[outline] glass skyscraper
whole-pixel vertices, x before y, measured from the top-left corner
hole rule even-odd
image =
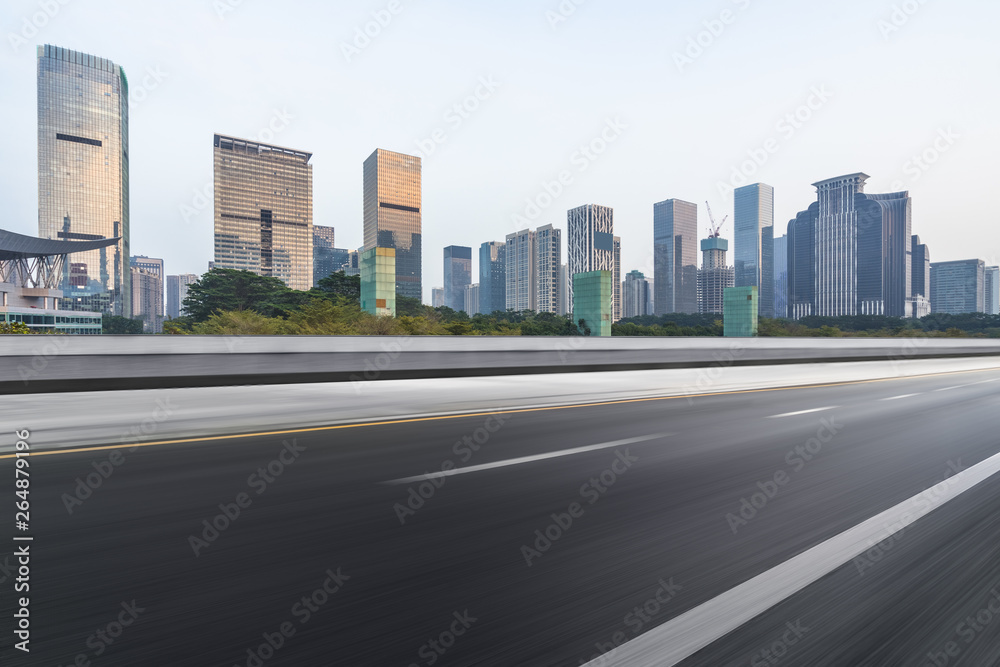
[[[37,49],[39,237],[50,239],[71,240],[93,240],[121,238],[114,246],[74,254],[67,264],[61,286],[64,294],[61,304],[64,309],[105,312],[131,318],[132,310],[129,238],[129,196],[128,83],[124,70],[110,60],[46,44]]]
[[[612,273],[612,283],[614,282],[615,262],[615,243],[613,231],[613,208],[596,205],[586,205],[568,211],[568,223],[567,260],[570,279],[569,288],[569,300],[573,303],[574,276],[579,273],[586,273],[605,270]]]
[[[498,311],[502,312],[506,311],[506,244],[501,242],[488,242],[481,244],[479,258],[479,312],[488,315]]]
[[[422,224],[421,220],[422,182],[422,163],[419,157],[378,149],[364,163],[363,197],[364,233],[364,247],[366,251],[376,247],[395,249],[396,295],[422,300]]]
[[[783,235],[773,240],[774,272],[774,318],[788,318],[788,235]]]
[[[913,316],[912,289],[912,246],[911,223],[912,209],[911,200],[907,192],[888,194],[859,194],[854,198],[857,211],[858,237],[857,283],[858,295],[857,314],[908,317]]]
[[[760,315],[766,317],[774,317],[773,275],[773,251],[774,191],[770,185],[758,183],[735,189],[734,197],[734,225],[735,229],[734,250],[735,282],[737,287],[758,287]]]
[[[695,204],[676,199],[672,199],[654,204],[654,309],[657,316],[673,313],[699,313],[697,288],[697,255],[698,249],[697,208]]]
[[[931,305],[933,313],[946,313],[955,315],[969,313],[981,313],[986,311],[985,292],[986,267],[984,260],[962,260],[958,261],[931,263]]]
[[[310,153],[217,134],[214,138],[214,201],[215,267],[242,270],[280,279],[292,290],[309,290],[313,285],[313,177]]]
[[[472,251],[471,247],[455,246],[444,247],[444,305],[458,312],[465,310],[465,288],[471,284],[472,270]]]
[[[818,219],[819,204],[815,202],[805,211],[801,211],[787,226],[787,252],[788,282],[787,287],[788,317],[795,320],[813,315],[815,306],[815,288],[816,258],[815,230]]]

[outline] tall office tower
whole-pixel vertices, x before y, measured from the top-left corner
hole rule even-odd
[[[913,317],[920,318],[930,314],[931,310],[930,297],[930,257],[928,248],[926,244],[921,244],[919,236],[913,235],[911,239],[911,298],[914,304],[913,309]]]
[[[479,258],[479,312],[488,315],[498,311],[506,312],[506,244],[501,242],[488,242],[481,244]]]
[[[162,259],[152,258],[144,256],[132,256],[130,259],[131,303],[133,317],[142,319],[144,323],[144,332],[149,333],[161,333],[164,313],[164,263]]]
[[[506,309],[518,312],[528,310],[537,311],[536,263],[535,259],[536,249],[536,233],[527,229],[506,235]]]
[[[858,315],[858,213],[856,205],[857,195],[862,193],[869,175],[861,173],[856,173],[814,183],[818,193],[819,208],[815,231],[815,309],[813,314],[822,316]]]
[[[613,322],[617,322],[622,319],[623,309],[622,302],[621,257],[621,237],[615,236],[613,240],[614,246],[614,261],[613,278],[614,300]]]
[[[465,311],[465,288],[471,284],[472,270],[472,251],[471,247],[455,246],[444,247],[444,305],[456,311]]]
[[[1000,267],[986,267],[984,279],[984,299],[985,313],[989,315],[1000,315]]]
[[[128,83],[123,69],[109,60],[47,44],[37,48],[38,180],[38,225],[40,238],[65,240],[94,240],[120,238],[110,247],[73,254],[76,273],[70,282],[71,265],[67,262],[61,288],[65,294],[61,302],[63,309],[103,312],[128,317],[132,315],[130,263],[129,190],[129,131]]]
[[[640,271],[634,270],[626,275],[623,288],[623,318],[629,318],[640,317],[650,314],[648,310],[650,283]]]
[[[985,278],[986,268],[983,259],[931,263],[931,304],[933,313],[946,313],[955,315],[967,313],[981,313],[985,311]]]
[[[344,272],[346,276],[360,276],[360,257],[363,252],[363,248],[358,250],[352,250],[348,251],[347,258],[344,265]]]
[[[467,285],[464,290],[464,307],[463,309],[470,317],[474,315],[480,314],[479,306],[480,300],[480,286],[477,282],[476,284]]]
[[[183,274],[179,275],[168,275],[166,281],[166,316],[171,319],[176,319],[185,313],[183,302],[187,295],[189,287],[193,284],[198,281],[198,276],[194,274]]]
[[[815,233],[819,212],[819,202],[814,202],[807,210],[799,213],[787,225],[788,301],[788,317],[795,320],[814,315],[815,303],[815,280],[816,270],[815,249]]]
[[[431,304],[433,308],[443,307],[445,304],[445,291],[443,287],[436,287],[431,289]]]
[[[422,300],[422,223],[421,219],[422,183],[421,158],[378,149],[364,162],[364,250],[379,247],[396,249],[397,295]]]
[[[564,262],[560,268],[560,296],[559,315],[568,315],[571,311],[571,303],[569,299],[569,280],[568,265]]]
[[[788,318],[788,235],[783,235],[773,240],[774,274],[774,318]]]
[[[654,270],[655,314],[660,316],[672,313],[697,313],[699,309],[697,290],[697,205],[677,199],[672,199],[654,204]]]
[[[561,230],[554,228],[551,224],[538,228],[535,233],[536,237],[535,264],[535,277],[537,294],[536,301],[536,311],[559,314],[562,258],[561,251]]]
[[[335,227],[313,225],[313,286],[321,280],[342,269],[344,262],[344,251],[336,248],[335,243]]]
[[[614,272],[613,208],[596,205],[586,205],[568,211],[568,223],[567,260],[570,279],[569,288],[569,301],[573,304],[573,275],[604,270]]]
[[[912,201],[907,192],[888,194],[859,194],[854,198],[857,212],[857,274],[858,314],[912,317],[914,305],[912,299],[912,238],[911,231]]]
[[[698,284],[699,312],[703,314],[723,314],[724,298],[725,290],[734,286],[735,278],[734,268],[727,265],[728,240],[716,237],[701,240],[701,247],[703,255],[702,266],[698,273]]]
[[[760,316],[773,317],[774,306],[773,289],[773,255],[774,189],[769,185],[758,183],[735,189],[734,195],[734,225],[735,229],[734,258],[736,287],[759,287]]]
[[[215,259],[217,267],[249,271],[259,275],[278,278],[291,289],[308,291],[313,285],[313,174],[310,153],[222,135],[214,134],[214,209]]]

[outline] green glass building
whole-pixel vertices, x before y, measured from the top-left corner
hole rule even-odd
[[[396,310],[395,302],[396,298],[396,254],[394,249],[377,247],[366,251],[361,255],[360,262],[361,288],[361,309],[376,316],[395,316]]]
[[[613,271],[608,270],[603,270],[573,274],[573,321],[579,326],[580,320],[584,320],[581,329],[590,329],[590,336],[610,337],[615,300],[612,282]]]
[[[724,295],[724,337],[756,337],[758,333],[758,308],[759,292],[756,286],[726,288]]]

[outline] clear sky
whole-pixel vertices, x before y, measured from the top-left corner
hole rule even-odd
[[[165,258],[168,273],[204,273],[213,253],[211,196],[213,132],[256,138],[314,153],[314,223],[335,226],[338,247],[355,248],[362,244],[362,161],[377,147],[413,154],[423,143],[424,294],[442,283],[442,247],[500,240],[519,226],[566,225],[566,210],[589,202],[613,207],[623,250],[623,273],[636,268],[651,275],[652,204],[673,197],[698,203],[702,236],[708,231],[707,199],[718,217],[732,214],[732,199],[719,185],[741,177],[775,186],[777,228],[814,200],[813,181],[862,170],[871,175],[868,192],[908,189],[914,199],[913,229],[930,247],[932,262],[977,257],[1000,264],[996,171],[1000,147],[1000,40],[1000,4],[993,0],[843,0],[832,2],[789,0],[639,1],[631,0],[515,0],[493,3],[450,0],[335,1],[189,0],[149,3],[120,0],[6,0],[0,10],[0,120],[0,192],[5,203],[4,229],[37,235],[36,44],[49,43],[106,57],[125,67],[131,86],[131,252]],[[366,45],[356,34],[377,17],[384,23]],[[732,240],[731,216],[722,233]],[[563,173],[564,185],[545,187]],[[461,114],[453,108],[471,97]]]

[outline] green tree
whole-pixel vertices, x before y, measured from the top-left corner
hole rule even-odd
[[[295,307],[309,302],[308,293],[289,289],[278,278],[261,276],[248,271],[216,268],[203,275],[201,279],[190,286],[183,304],[189,316],[196,322],[206,322],[214,312],[238,312],[252,310],[267,317],[284,317]]]
[[[242,311],[221,311],[211,314],[206,321],[195,324],[192,328],[193,333],[197,335],[276,335],[281,333],[281,328],[284,323],[280,318],[270,318],[251,310]]]
[[[344,297],[339,297],[337,303],[321,299],[316,299],[292,312],[286,321],[281,324],[280,333],[292,335],[356,335],[356,325],[363,316],[362,312],[357,304],[349,303]]]
[[[310,298],[324,298],[335,302],[337,297],[341,297],[352,303],[360,303],[361,282],[360,275],[348,276],[342,270],[320,280],[310,291]]]
[[[31,329],[22,322],[12,322],[8,323],[4,322],[0,322],[0,335],[21,334],[31,334]]]

